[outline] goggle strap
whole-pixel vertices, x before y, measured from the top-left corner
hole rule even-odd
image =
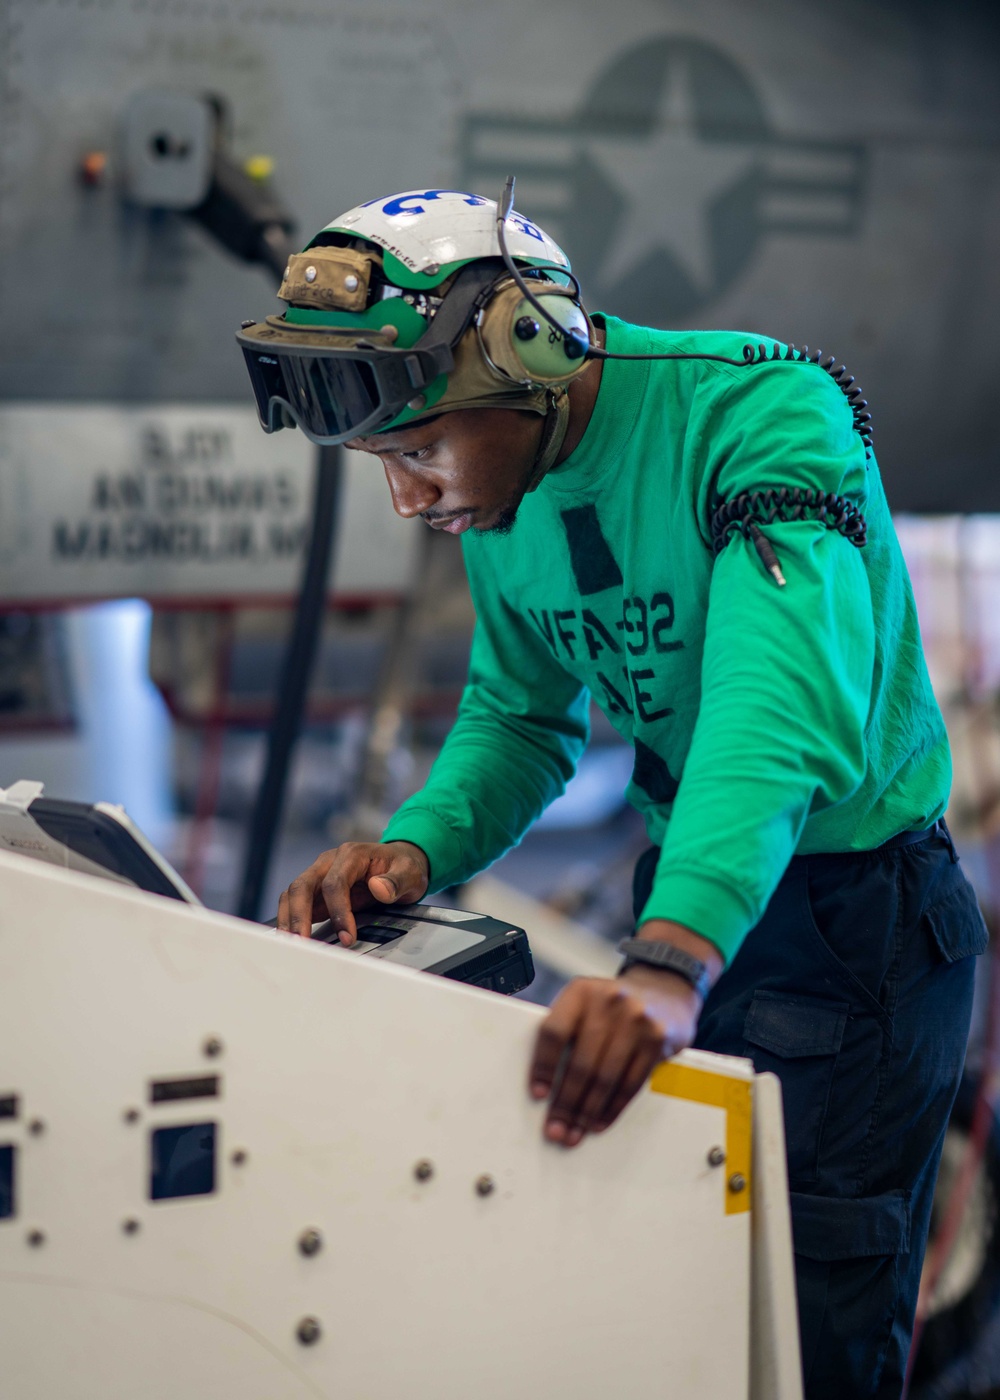
[[[414,351],[406,355],[403,362],[412,387],[416,390],[424,389],[441,374],[449,373],[454,367],[454,357],[451,345],[446,343],[436,343],[423,348],[415,347]]]
[[[456,275],[453,283],[446,293],[428,329],[416,344],[415,349],[424,349],[424,342],[430,342],[426,348],[436,350],[438,342],[452,348],[469,327],[485,293],[494,285],[499,276],[507,274],[501,258],[477,260],[464,266]]]

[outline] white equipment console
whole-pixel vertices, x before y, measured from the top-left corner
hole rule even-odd
[[[525,1073],[542,1009],[370,957],[349,957],[184,903],[0,852],[0,1354],[6,1400],[519,1400],[600,1400],[669,1395],[674,1400],[799,1400],[801,1392],[778,1081],[743,1062],[689,1051],[662,1066],[613,1129],[569,1152],[542,1141],[543,1108],[528,1098]]]

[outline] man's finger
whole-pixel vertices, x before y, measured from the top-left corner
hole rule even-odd
[[[311,936],[316,892],[325,871],[324,856],[294,879],[279,901],[279,911],[278,928],[285,928],[294,933],[307,938]],[[284,922],[281,916],[283,907],[285,915]]]
[[[603,1114],[593,1125],[593,1131],[602,1131],[615,1121],[643,1086],[654,1068],[665,1057],[662,1046],[648,1046],[637,1050],[621,1077],[616,1091],[605,1107]]]
[[[380,847],[371,862],[367,888],[377,901],[384,903],[402,902],[407,903],[415,902],[422,897],[427,887],[427,876],[418,859],[416,849],[407,842],[398,845],[390,844]]]
[[[591,998],[579,1026],[565,1067],[550,1104],[544,1130],[545,1136],[551,1141],[574,1145],[583,1136],[577,1126],[578,1111],[591,1086],[600,1075],[603,1058],[615,1028],[613,1013],[610,1007]]]
[[[368,888],[378,901],[385,903],[393,903],[399,898],[399,892],[395,881],[388,875],[374,875],[368,879]]]
[[[357,844],[346,844],[338,848],[322,881],[321,890],[324,906],[333,928],[344,946],[352,946],[357,940],[357,929],[352,906],[354,889],[366,890],[373,853],[372,846]]]
[[[633,1020],[623,1015],[611,1031],[596,1071],[577,1106],[569,1131],[579,1130],[581,1136],[607,1121],[608,1108],[619,1092],[624,1077],[637,1052],[637,1032]]]
[[[576,1033],[583,1007],[582,982],[571,982],[560,994],[538,1031],[529,1073],[529,1085],[532,1096],[541,1100],[549,1095],[555,1082],[564,1051]]]

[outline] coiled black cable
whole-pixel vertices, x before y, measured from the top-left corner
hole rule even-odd
[[[765,568],[782,587],[786,583],[772,545],[758,527],[762,524],[814,520],[843,535],[859,549],[867,543],[867,521],[859,508],[846,497],[812,488],[771,487],[742,493],[731,499],[717,504],[711,516],[711,535],[714,553],[718,554],[725,548],[734,533],[740,533],[753,543]]]
[[[854,377],[848,374],[845,364],[838,364],[835,355],[824,358],[821,350],[810,351],[808,346],[800,348],[788,342],[782,355],[780,343],[775,343],[769,353],[767,345],[760,343],[756,345],[748,343],[743,346],[744,363],[750,365],[777,361],[815,364],[828,373],[844,394],[852,412],[854,428],[859,434],[865,447],[866,460],[870,460],[873,442],[872,416],[868,411],[868,403]]]

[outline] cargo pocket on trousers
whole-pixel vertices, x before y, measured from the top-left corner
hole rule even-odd
[[[924,912],[923,919],[929,927],[936,947],[942,959],[949,963],[982,954],[986,949],[990,939],[972,887],[963,877],[963,884]]]
[[[849,1004],[801,996],[760,991],[754,994],[743,1029],[748,1053],[758,1072],[774,1071],[781,1080],[789,1177],[792,1185],[816,1180],[820,1146],[833,1076],[848,1017]]]
[[[907,1191],[897,1190],[870,1197],[838,1198],[790,1192],[790,1199],[803,1365],[808,1393],[824,1397],[877,1393],[899,1304],[901,1266],[899,1257],[910,1252],[910,1200]]]
[[[908,1253],[910,1248],[910,1205],[908,1191],[897,1190],[870,1197],[846,1198],[811,1195],[794,1191],[790,1193],[794,1253],[806,1258],[826,1262]]]

